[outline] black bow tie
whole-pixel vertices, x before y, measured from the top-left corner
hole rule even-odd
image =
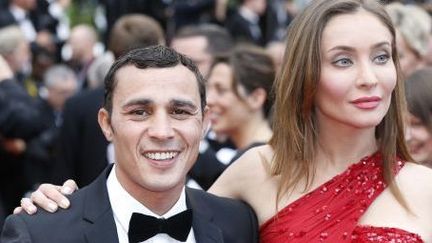
[[[129,228],[128,237],[130,243],[135,243],[144,241],[160,233],[166,233],[173,238],[179,241],[184,242],[186,241],[192,225],[192,211],[193,210],[189,209],[182,212],[167,219],[159,218],[154,217],[137,213],[133,213],[129,223]]]

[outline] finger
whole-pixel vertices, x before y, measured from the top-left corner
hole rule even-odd
[[[61,193],[62,187],[51,184],[41,184],[38,189],[44,196],[45,198],[40,197],[42,198],[39,199],[43,199],[47,198],[48,199],[56,205],[50,205],[48,200],[47,202],[47,206],[51,206],[49,207],[55,206],[55,208],[51,208],[52,210],[56,211],[58,206],[59,206],[64,209],[69,207],[70,204],[68,199]]]
[[[43,185],[41,185],[38,190],[37,190],[31,194],[31,199],[33,203],[41,207],[47,211],[50,212],[54,212],[56,211],[58,207],[58,203],[50,199],[51,198],[53,197],[52,192],[49,192],[41,190],[42,186]],[[59,191],[55,190],[54,190],[57,194],[63,197],[63,196]]]
[[[37,209],[36,207],[29,198],[22,198],[21,201],[21,210],[22,212],[22,208],[27,214],[33,215],[32,214],[36,213]],[[15,214],[15,209],[14,212]]]
[[[61,192],[66,195],[70,195],[71,194],[75,191],[78,190],[78,187],[75,181],[70,179],[66,181],[65,181],[62,187],[61,188]]]
[[[23,210],[21,206],[20,207],[16,207],[13,211],[13,214],[20,214],[18,213],[22,212],[22,210]]]

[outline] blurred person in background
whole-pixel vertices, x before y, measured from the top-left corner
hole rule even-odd
[[[112,52],[108,51],[101,55],[96,58],[92,63],[89,68],[87,73],[88,89],[96,89],[103,86],[103,82],[104,78],[110,67],[114,61],[114,56]]]
[[[415,161],[430,167],[432,168],[432,67],[417,70],[413,74],[409,76],[405,83],[406,95],[408,106],[408,125],[406,134],[406,138],[411,155]]]
[[[43,121],[44,127],[43,131],[37,136],[33,138],[28,142],[26,152],[26,162],[24,166],[26,178],[34,189],[42,182],[50,181],[52,170],[56,162],[56,147],[59,141],[60,128],[63,122],[63,108],[66,100],[74,94],[78,88],[77,78],[73,70],[72,71],[67,65],[55,65],[48,69],[44,76],[43,86],[40,91],[40,96],[37,101],[37,107],[41,115]]]
[[[96,57],[96,53],[95,48],[98,41],[98,36],[95,30],[92,26],[84,24],[76,26],[72,28],[71,33],[69,37],[65,46],[66,53],[65,56],[66,61],[71,68],[76,72],[78,79],[80,89],[86,89],[88,84],[86,78],[88,69]]]
[[[247,42],[252,43],[263,46],[266,42],[264,30],[262,21],[259,20],[265,13],[267,5],[266,0],[241,0],[239,5],[233,14],[228,17],[225,23],[226,27],[237,42]]]
[[[283,60],[283,56],[285,52],[286,45],[284,41],[272,41],[266,45],[265,49],[267,53],[272,59],[274,63],[276,69],[276,73],[278,73],[282,67]]]
[[[417,5],[403,5],[402,3],[394,2],[386,5],[386,10],[390,16],[397,31],[397,38],[396,42],[398,50],[401,68],[405,78],[409,76],[418,69],[424,67],[426,63],[425,59],[428,52],[432,29],[432,19],[426,11]]]
[[[8,8],[0,10],[0,27],[3,27],[11,25],[17,25],[21,29],[24,34],[27,41],[31,42],[36,40],[37,32],[36,27],[36,23],[33,22],[30,17],[30,11],[36,8],[37,4],[37,0],[9,0]]]
[[[30,74],[31,70],[31,55],[30,46],[21,29],[17,26],[9,26],[0,29],[0,55],[2,55],[8,64],[14,74],[14,79],[18,82],[31,94],[31,88],[26,86],[26,81]]]
[[[54,36],[56,44],[61,45],[67,38],[69,34],[69,20],[67,16],[66,11],[72,0],[4,0],[4,8],[0,8],[0,27],[11,25],[18,25],[25,35],[27,40],[32,43],[38,42],[38,35],[42,32],[48,32]]]
[[[249,45],[236,47],[231,54],[223,57],[216,58],[208,78],[207,91],[208,89],[208,102],[212,130],[217,134],[227,136],[233,143],[237,151],[236,155],[231,159],[230,163],[237,159],[249,148],[261,145],[266,144],[272,135],[269,121],[273,100],[271,89],[275,76],[275,66],[270,56],[266,54],[264,49],[256,46]]]
[[[202,25],[186,26],[179,30],[171,41],[170,46],[177,51],[191,58],[195,62],[203,76],[207,78],[214,56],[230,52],[234,45],[234,41],[228,31],[222,27],[212,24],[200,24]]]
[[[288,25],[290,24],[294,15],[291,12],[292,0],[268,0],[267,3],[267,9],[265,17],[265,41],[267,45],[271,42],[276,42],[283,41],[286,35]]]
[[[4,215],[12,212],[13,205],[19,202],[19,198],[23,195],[25,191],[30,190],[30,184],[24,174],[25,153],[27,144],[30,139],[36,136],[42,131],[43,127],[41,116],[37,109],[34,99],[30,97],[23,87],[15,80],[13,72],[4,58],[0,54],[0,160],[1,164],[0,177],[0,225],[3,225]]]

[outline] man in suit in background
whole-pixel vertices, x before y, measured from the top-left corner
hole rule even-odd
[[[161,46],[155,46],[131,51],[118,59],[112,66],[105,79],[105,98],[104,107],[99,110],[98,121],[106,138],[114,144],[116,163],[107,167],[104,171],[93,183],[70,196],[72,208],[51,214],[42,210],[33,216],[24,214],[12,215],[7,218],[0,242],[61,242],[65,243],[90,242],[141,242],[149,239],[167,242],[237,242],[252,243],[258,240],[256,218],[251,208],[240,202],[230,199],[218,197],[199,190],[189,189],[184,186],[187,173],[194,164],[198,154],[200,140],[204,136],[208,123],[208,115],[206,105],[205,81],[191,60],[169,48]]]

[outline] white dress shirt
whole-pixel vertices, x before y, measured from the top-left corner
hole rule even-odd
[[[179,199],[171,209],[165,214],[161,216],[154,213],[131,196],[121,185],[117,179],[115,171],[115,164],[107,178],[107,184],[108,194],[112,209],[117,230],[117,234],[119,239],[119,243],[129,243],[128,238],[129,222],[133,212],[139,213],[159,218],[168,218],[187,209],[185,191],[184,187]],[[162,233],[164,234],[158,234],[143,242],[148,243],[174,243],[181,242],[171,238],[168,234]],[[193,231],[193,227],[191,230],[186,241],[188,243],[196,243]]]
[[[37,34],[34,26],[30,19],[28,17],[26,12],[22,9],[17,6],[13,5],[11,5],[9,9],[11,13],[14,17],[26,38],[30,42],[35,40]]]

